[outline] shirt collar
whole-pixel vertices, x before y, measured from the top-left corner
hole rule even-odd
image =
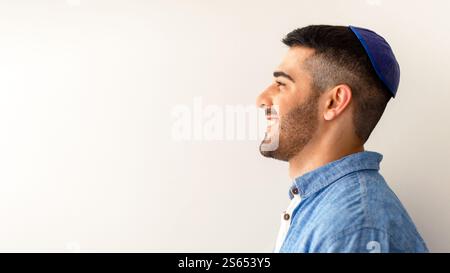
[[[297,187],[299,195],[303,199],[313,194],[334,182],[340,178],[350,173],[362,170],[379,170],[379,165],[383,157],[381,154],[369,151],[364,151],[349,155],[335,161],[329,163],[294,179],[293,184],[290,188],[289,193],[290,200],[294,197],[292,191]]]

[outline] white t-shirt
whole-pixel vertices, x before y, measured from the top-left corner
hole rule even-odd
[[[286,211],[281,214],[281,223],[277,238],[274,253],[278,253],[285,239],[291,223],[292,218],[292,214],[295,209],[299,204],[301,202],[301,198],[298,194],[294,194],[294,197],[292,198],[290,203]]]

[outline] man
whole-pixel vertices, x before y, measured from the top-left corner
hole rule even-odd
[[[378,171],[382,155],[378,153],[365,151],[363,146],[381,117],[390,98],[396,96],[400,73],[399,66],[389,45],[383,38],[374,32],[364,28],[321,25],[313,25],[290,32],[282,41],[290,48],[274,74],[274,81],[258,96],[257,105],[265,108],[270,125],[260,149],[263,156],[289,162],[289,175],[293,181],[289,194],[292,202],[282,216],[282,222],[274,252],[428,252],[427,247],[405,209]],[[266,145],[275,141],[275,145]]]

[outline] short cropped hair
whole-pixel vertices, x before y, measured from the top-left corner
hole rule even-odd
[[[339,84],[347,84],[351,89],[355,107],[353,112],[355,133],[364,144],[380,119],[391,96],[387,88],[377,76],[372,66],[370,61],[358,39],[348,27],[342,26],[318,25],[312,25],[306,27],[297,29],[287,34],[282,42],[290,47],[299,46],[314,49],[314,54],[305,61],[305,68],[312,74],[312,88],[318,92],[323,92]]]

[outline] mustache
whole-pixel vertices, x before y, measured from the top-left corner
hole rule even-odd
[[[275,108],[273,107],[266,107],[265,110],[265,115],[268,116],[278,116],[278,114]]]

